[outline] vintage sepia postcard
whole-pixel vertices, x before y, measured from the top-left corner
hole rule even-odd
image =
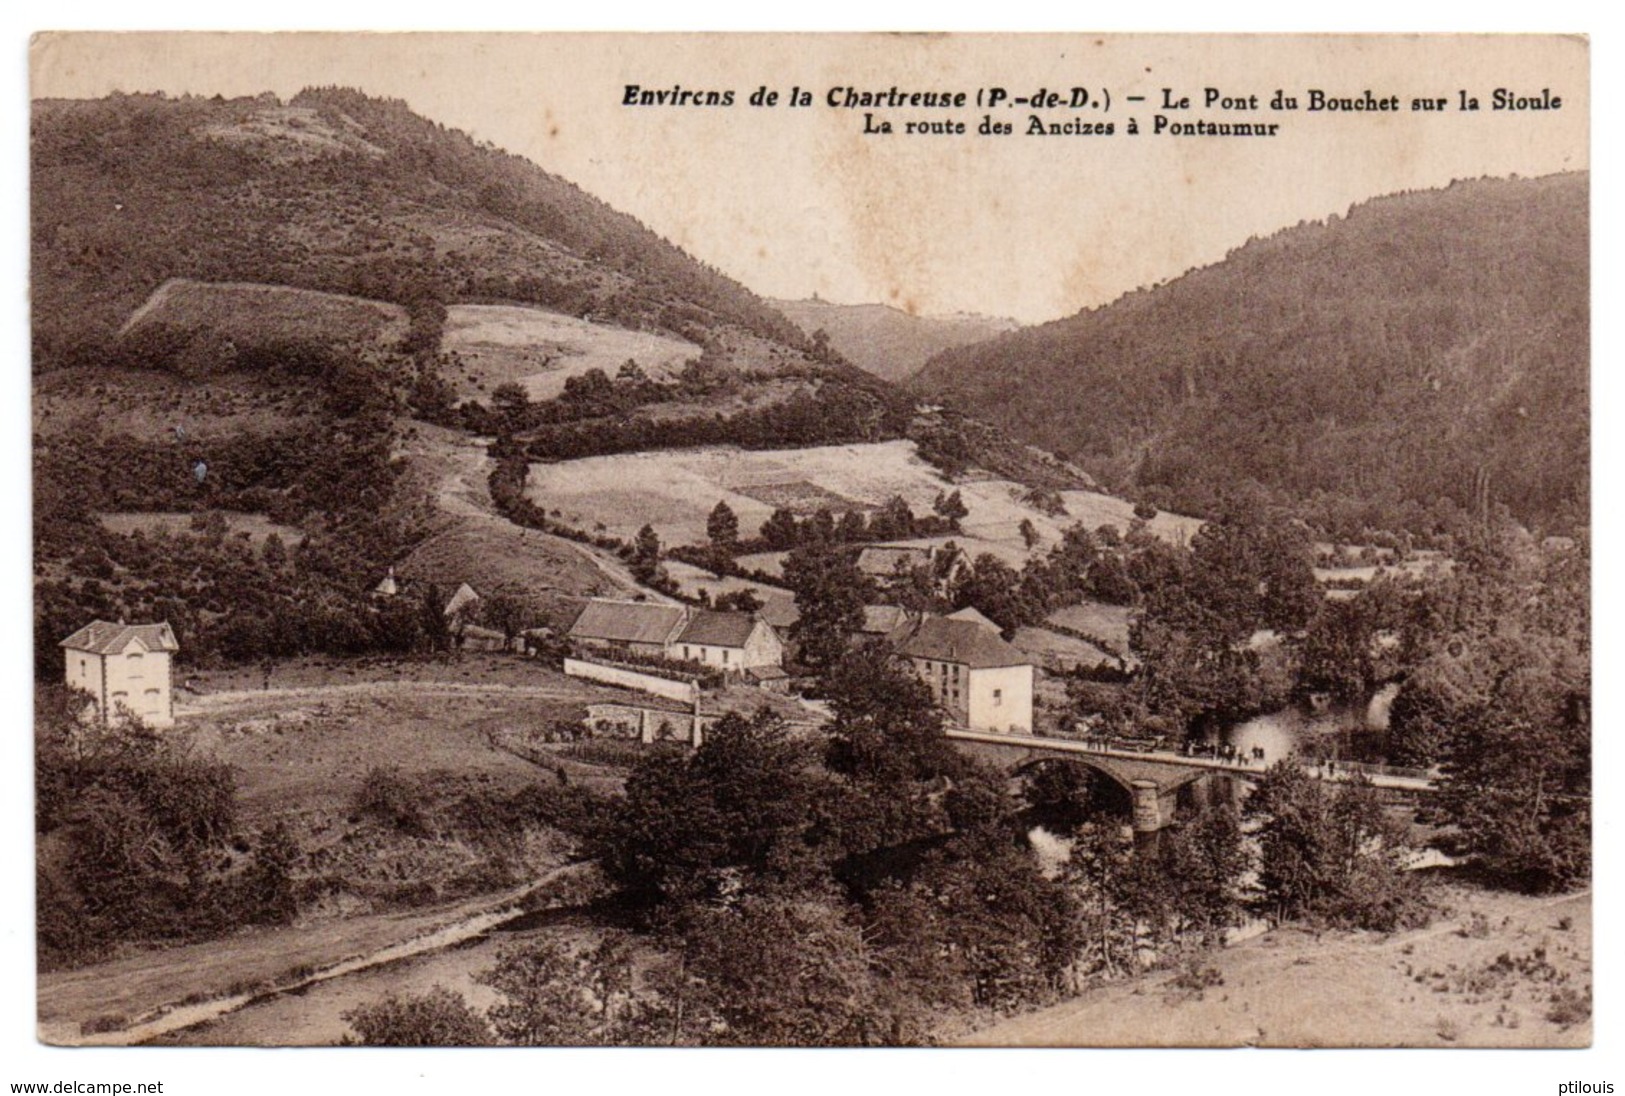
[[[36,1035],[47,1046],[1274,1047],[1589,1047],[1592,1036],[1589,43],[1568,36],[82,33],[38,35],[29,54]]]

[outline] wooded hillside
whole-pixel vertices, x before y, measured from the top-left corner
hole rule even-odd
[[[1220,490],[1249,478],[1295,500],[1323,525],[1427,527],[1453,508],[1475,509],[1485,493],[1524,521],[1560,525],[1583,509],[1588,487],[1588,175],[1576,173],[1529,180],[1484,180],[1374,199],[1324,223],[1302,224],[1237,248],[1224,261],[1076,316],[937,355],[911,385],[1004,427],[1024,440],[1065,453],[1109,485],[1188,512],[1209,513]]]

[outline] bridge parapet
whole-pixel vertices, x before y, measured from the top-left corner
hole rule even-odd
[[[963,745],[976,744],[974,752],[992,753],[990,758],[1016,769],[1041,757],[1067,757],[1105,773],[1132,793],[1134,780],[1150,780],[1162,789],[1182,786],[1209,771],[1254,780],[1262,777],[1269,767],[1262,759],[1242,758],[1231,760],[1193,756],[1171,751],[1128,750],[1092,742],[995,732],[948,730],[946,735]],[[1429,771],[1345,762],[1321,763],[1303,762],[1303,770],[1315,779],[1338,781],[1365,779],[1377,787],[1419,792],[1434,791],[1436,775]]]

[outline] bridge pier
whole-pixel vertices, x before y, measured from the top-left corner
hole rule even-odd
[[[1165,786],[1152,779],[1134,779],[1131,785],[1133,808],[1132,826],[1137,837],[1156,833],[1171,823],[1176,808],[1177,786]]]

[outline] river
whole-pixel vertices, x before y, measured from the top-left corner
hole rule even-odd
[[[1297,753],[1307,756],[1346,756],[1343,740],[1345,732],[1381,733],[1388,729],[1390,709],[1400,688],[1396,683],[1381,688],[1364,704],[1328,704],[1312,710],[1304,706],[1294,705],[1234,725],[1225,732],[1223,741],[1237,749],[1245,757],[1255,748],[1261,748],[1268,763]]]

